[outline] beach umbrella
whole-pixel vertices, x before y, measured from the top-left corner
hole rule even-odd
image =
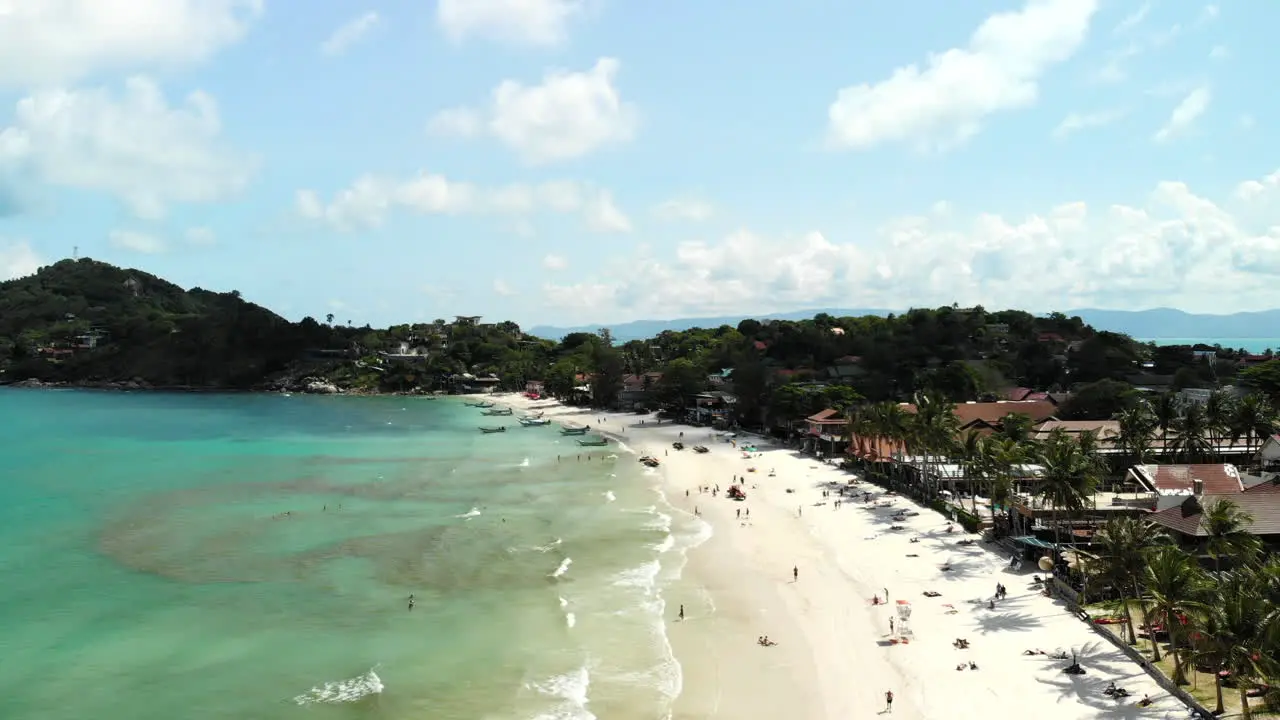
[[[1042,571],[1049,572],[1053,567],[1053,560],[1048,554],[1039,559],[1038,566]]]

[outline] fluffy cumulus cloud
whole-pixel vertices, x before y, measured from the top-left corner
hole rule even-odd
[[[631,221],[618,207],[609,191],[577,182],[553,181],[540,184],[517,184],[491,188],[450,179],[442,175],[423,172],[409,179],[365,175],[326,201],[315,190],[301,189],[296,196],[296,211],[304,219],[325,224],[336,230],[347,232],[381,227],[393,213],[402,211],[425,215],[483,215],[522,219],[541,212],[580,215],[587,228],[597,232],[625,232],[631,230]]]
[[[352,46],[358,43],[380,24],[380,15],[376,12],[370,11],[354,18],[337,28],[321,45],[321,50],[324,54],[332,56],[342,54]]]
[[[106,88],[44,91],[19,100],[11,127],[0,128],[0,177],[18,177],[28,184],[44,184],[106,193],[123,201],[140,218],[161,218],[168,204],[178,202],[214,202],[239,192],[251,177],[256,161],[224,146],[221,140],[221,122],[216,101],[206,93],[193,92],[179,105],[171,105],[154,82],[143,77],[127,80],[121,93]]]
[[[74,82],[100,71],[125,71],[170,64],[188,64],[205,60],[224,47],[240,40],[263,10],[263,0],[0,0],[0,86],[25,87]]]
[[[548,283],[543,289],[545,302],[582,321],[615,321],[642,316],[675,316],[823,307],[903,307],[957,303],[1042,310],[1094,306],[1135,309],[1168,304],[1193,310],[1226,312],[1280,304],[1280,177],[1280,173],[1240,184],[1230,196],[1216,201],[1198,195],[1184,183],[1162,181],[1140,204],[1093,207],[1070,201],[1020,219],[985,213],[962,221],[956,211],[895,219],[878,228],[872,237],[846,241],[816,231],[793,237],[766,237],[742,230],[716,242],[689,242],[665,258],[644,252],[628,255],[589,279],[573,284]]]
[[[944,149],[963,142],[979,131],[985,118],[993,114],[1030,106],[1037,100],[1040,79],[1046,71],[1072,56],[1084,41],[1097,7],[1097,0],[1029,0],[1021,10],[992,15],[972,34],[967,47],[950,49],[931,56],[925,66],[911,65],[898,68],[889,78],[874,84],[865,83],[841,89],[828,111],[828,143],[835,149],[863,149],[889,142],[909,142],[921,148]]]
[[[456,42],[474,37],[509,43],[532,46],[550,46],[559,44],[566,38],[570,22],[585,11],[585,0],[439,0],[437,4],[437,22],[446,35]]]
[[[615,82],[620,63],[614,58],[600,58],[591,69],[579,72],[558,70],[547,73],[539,85],[527,85],[515,80],[505,80],[493,90],[489,106],[485,108],[452,108],[438,113],[430,122],[429,129],[434,133],[470,137],[488,135],[503,143],[530,164],[541,164],[581,157],[605,146],[632,140],[638,126],[638,113],[633,104],[623,101]]]
[[[0,281],[3,281],[34,274],[43,262],[41,258],[27,241],[7,241],[0,237]]]

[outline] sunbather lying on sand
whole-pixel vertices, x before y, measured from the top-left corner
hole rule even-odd
[[[941,593],[934,591],[928,590],[930,591],[923,591],[923,595],[927,597],[940,597]]]

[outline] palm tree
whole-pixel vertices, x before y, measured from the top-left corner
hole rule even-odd
[[[1160,455],[1169,453],[1168,435],[1170,429],[1175,427],[1178,419],[1181,415],[1181,402],[1177,394],[1170,392],[1166,392],[1159,395],[1151,406],[1151,412],[1154,423],[1154,427],[1160,429],[1161,439]]]
[[[978,512],[976,505],[976,476],[980,477],[985,475],[987,469],[985,461],[987,458],[985,444],[985,437],[975,430],[970,430],[961,437],[957,445],[957,455],[964,468],[964,473],[966,484],[972,498],[971,507],[973,513],[976,517]]]
[[[1209,438],[1214,449],[1214,455],[1223,460],[1223,441],[1229,436],[1231,423],[1235,413],[1235,403],[1234,396],[1220,390],[1216,390],[1209,395],[1204,405],[1204,410]]]
[[[1172,442],[1171,449],[1175,456],[1180,456],[1188,462],[1207,459],[1213,452],[1212,431],[1204,406],[1197,404],[1189,404],[1176,419],[1174,425],[1177,433]]]
[[[1156,425],[1156,421],[1146,404],[1137,404],[1127,408],[1115,416],[1119,424],[1119,433],[1117,442],[1135,465],[1144,465],[1152,452],[1152,435]]]
[[[1252,456],[1254,441],[1256,438],[1259,446],[1269,437],[1276,432],[1277,426],[1275,412],[1270,403],[1261,395],[1253,394],[1246,397],[1235,405],[1235,411],[1230,426],[1230,435],[1233,442],[1243,436],[1246,441],[1246,448]]]
[[[958,424],[954,411],[954,405],[931,395],[917,394],[915,398],[916,411],[911,423],[916,443],[925,456],[924,465],[924,489],[928,500],[934,499],[937,494],[939,479],[934,471],[938,458],[952,456]]]
[[[1169,654],[1173,657],[1174,667],[1173,681],[1179,685],[1187,684],[1181,655],[1179,651],[1179,641],[1184,632],[1183,619],[1200,604],[1196,601],[1205,585],[1205,576],[1194,558],[1176,546],[1163,545],[1151,549],[1147,552],[1142,582],[1146,592],[1143,598],[1145,615],[1152,643],[1152,657],[1157,663],[1160,659],[1159,644],[1150,626],[1153,617],[1163,622],[1169,634]]]
[[[1097,579],[1110,584],[1124,611],[1129,644],[1136,644],[1137,637],[1128,600],[1141,598],[1140,581],[1146,571],[1145,558],[1148,552],[1157,546],[1169,543],[1169,537],[1154,524],[1144,519],[1131,517],[1111,517],[1095,536]]]
[[[1051,504],[1056,544],[1061,544],[1060,533],[1059,513],[1063,511],[1073,516],[1083,510],[1086,503],[1092,496],[1098,481],[1096,460],[1085,456],[1077,443],[1060,430],[1054,430],[1038,449],[1038,460],[1043,469],[1037,485],[1037,493]]]
[[[990,436],[983,442],[983,457],[980,463],[987,473],[987,484],[993,528],[996,523],[996,507],[1007,505],[1013,490],[1013,474],[1014,468],[1024,463],[1028,454],[1028,448],[1007,437]]]
[[[1240,698],[1243,719],[1249,720],[1253,717],[1247,693],[1252,687],[1277,676],[1277,606],[1268,601],[1270,586],[1266,575],[1257,569],[1248,567],[1215,574],[1208,594],[1212,601],[1202,604],[1196,620],[1197,642],[1192,654],[1196,662],[1209,665],[1214,668],[1218,715],[1224,710],[1220,675],[1224,670],[1235,682]]]
[[[1206,536],[1205,549],[1213,560],[1215,572],[1220,572],[1220,559],[1225,555],[1232,556],[1247,563],[1260,553],[1262,547],[1260,539],[1247,531],[1255,519],[1230,499],[1220,497],[1205,503],[1202,509],[1200,525]]]

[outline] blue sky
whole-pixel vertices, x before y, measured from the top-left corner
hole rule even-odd
[[[1280,4],[1057,0],[705,2],[594,0],[315,0],[306,6],[266,0],[0,0],[0,278],[21,275],[74,252],[210,289],[235,290],[294,319],[307,315],[382,324],[472,313],[529,324],[598,322],[827,307],[904,307],[958,303],[1030,309],[1176,307],[1205,313],[1280,307],[1280,135],[1266,129],[1280,106],[1267,73],[1278,57],[1270,36],[1280,22]]]

